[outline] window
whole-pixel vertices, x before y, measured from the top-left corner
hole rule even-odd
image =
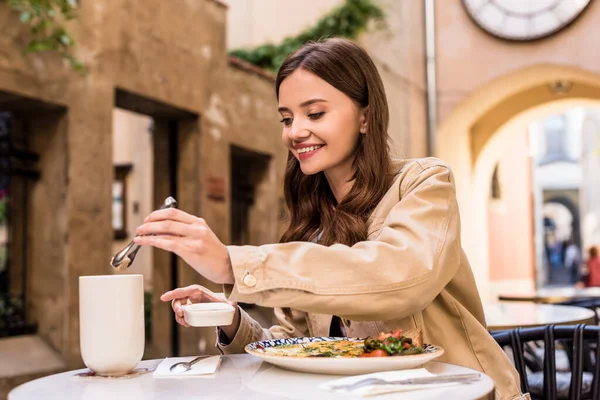
[[[26,297],[27,267],[29,263],[28,241],[29,233],[28,202],[32,187],[41,175],[36,169],[39,156],[28,149],[28,123],[23,120],[16,120],[13,114],[5,112],[0,112],[0,337],[34,333],[37,328],[36,324],[27,322],[25,305]]]
[[[8,160],[10,141],[9,143],[10,123],[10,116],[6,113],[0,113],[0,293],[8,293],[8,267],[9,237],[8,226],[9,174],[9,158]]]
[[[128,238],[127,223],[127,175],[132,171],[132,164],[116,165],[115,168],[115,176],[112,188],[112,225],[114,233],[114,240],[120,240]]]
[[[501,191],[498,169],[499,171],[499,166],[497,163],[492,174],[491,187],[491,198],[495,200],[499,200],[501,197]]]
[[[251,233],[260,230],[258,223],[259,218],[256,213],[255,201],[257,198],[257,192],[261,183],[267,180],[270,156],[254,152],[240,147],[232,146],[230,155],[231,171],[231,226],[231,238],[230,243],[234,245],[241,245],[256,244],[260,242],[259,238]]]
[[[545,143],[545,151],[541,163],[546,163],[564,160],[568,160],[569,158],[566,151],[566,142],[567,126],[565,116],[561,115],[551,117],[545,120],[543,124]]]

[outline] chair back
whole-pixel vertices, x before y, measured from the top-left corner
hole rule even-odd
[[[582,324],[574,326],[560,326],[550,325],[532,328],[519,328],[503,331],[493,332],[492,336],[502,348],[511,347],[513,355],[515,367],[520,375],[521,390],[525,393],[529,393],[528,371],[535,370],[535,366],[530,361],[530,352],[527,345],[533,342],[543,342],[544,349],[543,372],[543,398],[547,400],[557,400],[556,361],[555,354],[557,341],[561,343],[570,356],[571,372],[568,400],[591,399],[600,399],[600,361],[600,346],[597,345],[600,340],[600,327]],[[583,371],[593,374],[591,389],[588,394],[582,392]],[[590,343],[596,344],[593,351]],[[539,361],[536,365],[540,365]]]

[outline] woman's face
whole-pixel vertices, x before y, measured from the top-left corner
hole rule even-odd
[[[352,164],[360,131],[365,128],[365,112],[359,108],[351,98],[311,72],[301,69],[297,69],[281,83],[279,90],[279,111],[282,117],[283,130],[282,135],[283,142],[298,160],[303,174],[310,175],[324,171],[328,177],[338,177],[345,180],[353,173]]]

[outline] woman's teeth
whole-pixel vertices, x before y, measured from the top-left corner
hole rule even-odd
[[[319,145],[317,146],[312,146],[299,149],[298,152],[299,154],[306,153],[312,151],[313,151],[322,147],[323,147],[323,145]]]

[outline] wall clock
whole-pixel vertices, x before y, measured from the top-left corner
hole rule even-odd
[[[517,41],[534,40],[549,36],[559,31],[574,21],[586,8],[592,0],[462,0],[469,15],[482,29],[495,36],[506,40]]]

